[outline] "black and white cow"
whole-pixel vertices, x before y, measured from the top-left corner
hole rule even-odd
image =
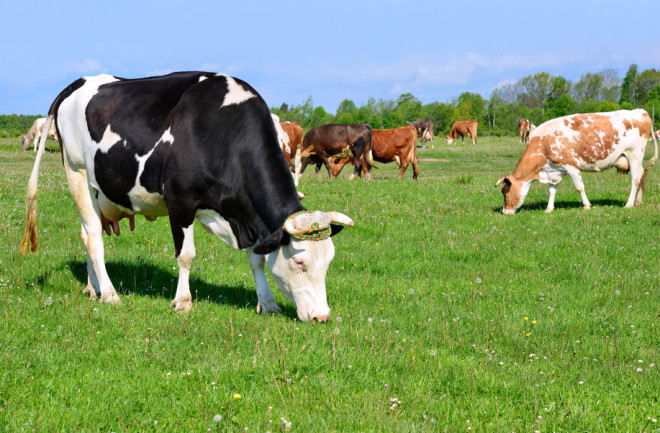
[[[257,311],[263,313],[279,312],[265,276],[265,262],[282,291],[296,306],[299,320],[327,321],[330,310],[327,303],[325,277],[335,251],[330,235],[342,229],[333,222],[353,226],[353,220],[337,212],[307,212],[301,204],[280,147],[268,107],[256,91],[246,83],[230,76],[203,72],[181,72],[164,76],[139,79],[126,79],[103,75],[82,78],[74,82],[57,97],[51,107],[48,119],[56,123],[68,183],[82,220],[81,236],[87,251],[88,284],[85,292],[102,302],[121,303],[105,270],[102,231],[119,233],[118,221],[126,217],[134,229],[133,216],[140,213],[151,220],[169,214],[179,272],[176,294],[172,304],[179,312],[193,309],[189,286],[189,272],[194,258],[193,223],[196,218],[205,229],[236,249],[245,250],[255,280],[258,299]],[[45,140],[42,139],[28,187],[26,232],[21,247],[22,255],[30,242],[36,252],[36,197],[38,170]]]

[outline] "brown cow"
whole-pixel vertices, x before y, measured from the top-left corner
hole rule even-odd
[[[531,135],[525,151],[512,174],[501,178],[496,185],[503,184],[504,205],[501,213],[512,215],[521,207],[532,182],[536,180],[549,184],[549,199],[546,212],[551,212],[554,208],[554,201],[558,184],[565,175],[569,175],[581,197],[584,208],[589,209],[591,205],[585,193],[580,171],[599,172],[614,166],[621,170],[629,170],[631,177],[631,191],[625,207],[629,208],[641,204],[645,177],[658,158],[658,147],[655,141],[655,153],[645,170],[642,165],[646,146],[651,129],[651,118],[645,110],[637,109],[631,111],[625,110],[603,113],[577,114],[553,119],[540,125]]]
[[[523,118],[519,121],[518,130],[519,133],[520,143],[527,143],[529,140],[529,136],[531,132],[531,124],[528,120]]]
[[[452,144],[453,140],[458,138],[459,136],[462,138],[462,142],[464,142],[464,137],[467,133],[472,140],[473,144],[476,144],[477,136],[477,132],[478,122],[474,119],[470,120],[464,121],[458,121],[453,124],[451,130],[450,134],[446,137],[448,144]]]
[[[287,163],[295,174],[294,179],[296,186],[298,185],[298,179],[300,174],[301,164],[301,148],[303,136],[303,128],[293,121],[280,122],[282,127],[289,137],[289,144],[290,148],[289,152],[284,154]],[[291,160],[295,161],[292,166]]]
[[[334,178],[331,168],[329,158],[340,154],[342,158],[350,155],[355,168],[350,180],[359,175],[362,169],[360,159],[364,157],[367,161],[366,168],[366,179],[371,180],[371,166],[373,161],[372,152],[372,130],[369,124],[326,124],[310,129],[303,138],[301,165],[301,174],[308,164],[316,159],[320,159],[326,167],[330,178]]]
[[[430,141],[433,143],[433,137],[434,133],[433,130],[434,126],[432,121],[425,119],[419,119],[413,122],[407,122],[408,125],[416,128],[418,137],[422,146],[427,142]]]
[[[409,164],[412,164],[414,172],[413,179],[416,180],[420,172],[416,149],[417,135],[417,129],[413,126],[407,126],[394,129],[373,129],[373,140],[372,144],[373,160],[384,163],[395,161],[400,169],[399,179],[402,179]],[[337,176],[345,165],[351,161],[351,158],[332,158],[331,163],[333,175]],[[360,164],[365,165],[363,159]]]

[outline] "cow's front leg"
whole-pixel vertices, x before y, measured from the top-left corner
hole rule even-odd
[[[585,210],[590,210],[591,204],[588,199],[586,195],[580,171],[578,169],[571,167],[567,167],[567,172],[571,179],[578,193],[580,194],[583,206]]]
[[[174,240],[177,262],[179,270],[179,275],[175,297],[171,304],[174,309],[179,312],[190,312],[193,307],[191,294],[189,284],[189,275],[195,256],[194,236],[193,235],[194,220],[191,219],[188,225],[184,227],[179,223],[179,219],[170,215],[171,228]]]
[[[265,256],[254,253],[252,246],[246,250],[248,260],[255,282],[258,300],[257,313],[263,314],[274,313],[280,313],[281,309],[276,303],[273,296],[267,281],[265,271]]]
[[[545,211],[547,213],[551,213],[554,209],[554,204],[556,193],[558,188],[558,184],[550,184],[549,187],[549,198],[547,207]]]

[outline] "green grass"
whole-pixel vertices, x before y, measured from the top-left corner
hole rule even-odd
[[[511,173],[524,148],[514,139],[480,137],[478,144],[448,146],[436,139],[435,148],[420,149],[420,181],[412,182],[412,168],[401,182],[394,164],[380,164],[372,182],[348,181],[349,169],[333,182],[308,170],[300,182],[306,208],[344,212],[356,222],[333,239],[337,250],[327,278],[330,324],[306,325],[295,320],[295,309],[270,281],[283,315],[257,316],[255,287],[243,252],[234,251],[199,228],[196,235],[197,257],[190,280],[196,304],[192,314],[176,314],[169,306],[175,291],[177,272],[167,218],[150,223],[140,217],[132,234],[124,221],[121,236],[105,237],[107,269],[124,303],[119,306],[100,305],[85,298],[86,270],[78,215],[68,190],[56,143],[44,156],[38,187],[40,254],[21,257],[17,253],[24,226],[24,193],[35,154],[21,151],[16,140],[0,139],[0,326],[0,425],[7,431],[150,431],[284,431],[281,416],[291,423],[291,431],[510,432],[658,432],[660,427],[646,418],[660,418],[659,336],[660,286],[660,169],[651,170],[643,207],[623,210],[630,179],[613,171],[584,175],[585,188],[593,207],[585,212],[568,178],[559,187],[555,212],[546,215],[547,187],[534,183],[522,209],[514,216],[501,216],[502,194],[493,185],[502,175]]]

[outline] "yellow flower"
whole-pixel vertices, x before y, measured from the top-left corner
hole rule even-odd
[[[531,320],[533,321],[530,323],[535,324],[537,323],[536,320]]]
[[[531,334],[531,332],[527,333],[525,334],[528,338]]]
[[[233,398],[236,399],[240,399],[241,397],[242,396],[238,393],[234,393],[236,394],[233,394]]]
[[[529,319],[526,315],[524,318],[525,321],[528,321]]]

